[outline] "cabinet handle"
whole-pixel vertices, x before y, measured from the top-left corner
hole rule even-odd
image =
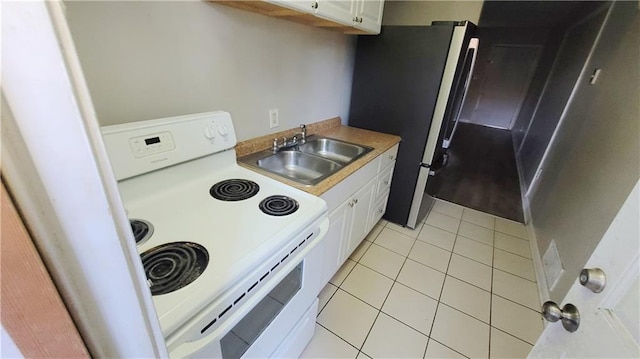
[[[358,199],[354,199],[353,201],[355,205],[356,204],[358,203]]]
[[[384,185],[389,185],[389,180],[385,180],[384,183]]]
[[[315,2],[311,5],[312,9],[317,9],[318,7],[318,2]]]
[[[358,23],[362,23],[363,22],[363,18],[361,16],[358,20]]]
[[[358,17],[354,17],[352,20],[353,22],[357,23],[358,21]]]
[[[382,214],[384,212],[383,209],[379,209],[378,212],[378,213]]]
[[[393,161],[394,157],[393,155],[389,155],[388,157],[391,161],[392,159]]]
[[[353,207],[355,203],[354,202],[353,200],[348,203],[349,207]]]

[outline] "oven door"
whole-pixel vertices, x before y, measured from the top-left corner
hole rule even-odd
[[[276,283],[265,295],[245,304],[236,314],[242,319],[227,321],[211,334],[197,341],[184,343],[170,352],[171,357],[180,358],[263,358],[271,356],[276,352],[280,353],[285,348],[298,348],[286,350],[294,356],[299,356],[313,333],[308,332],[309,326],[299,322],[309,322],[309,308],[313,306],[320,289],[323,258],[324,254],[324,241],[318,240],[318,244],[305,253],[301,253],[300,258],[291,262],[290,268],[283,270],[281,277],[272,279]],[[305,340],[304,343],[286,343],[288,339],[300,341]],[[299,335],[293,331],[306,330],[306,335]],[[311,324],[315,322],[316,312],[313,310]],[[293,354],[292,351],[301,351]]]

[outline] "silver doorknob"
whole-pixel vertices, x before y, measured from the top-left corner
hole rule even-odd
[[[580,322],[580,315],[578,309],[574,305],[569,303],[564,305],[561,309],[554,301],[548,301],[543,304],[542,309],[542,314],[545,319],[550,322],[556,322],[559,320],[561,320],[563,326],[566,330],[570,332],[574,332],[578,329]]]
[[[600,268],[596,268],[586,269],[586,268],[581,271],[579,278],[580,284],[589,289],[594,293],[598,293],[602,292],[606,285],[606,276],[604,272]]]

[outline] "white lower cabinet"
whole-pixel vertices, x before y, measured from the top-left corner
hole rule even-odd
[[[398,146],[396,145],[351,175],[321,196],[328,204],[330,213],[329,217],[330,225],[325,241],[325,258],[323,272],[323,283],[328,282],[335,273],[381,218],[385,212],[395,161]],[[392,160],[388,160],[390,155],[394,156]]]
[[[369,222],[369,214],[373,199],[373,195],[375,191],[376,184],[376,180],[371,180],[361,189],[353,195],[347,203],[351,210],[351,220],[350,233],[344,242],[344,248],[342,262],[351,254],[369,232],[372,227]]]
[[[330,223],[328,231],[324,241],[325,249],[325,256],[322,279],[323,286],[328,282],[343,262],[343,243],[348,236],[350,231],[351,218],[352,212],[348,202],[346,201],[331,212],[329,218]]]

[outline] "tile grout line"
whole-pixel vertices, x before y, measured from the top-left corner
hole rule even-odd
[[[442,297],[442,295],[446,281],[448,272],[453,255],[453,250],[457,241],[457,238],[462,220],[460,218],[456,231],[453,246],[449,260],[447,264],[447,267],[443,281],[439,297],[437,301],[436,308],[431,326],[428,337],[431,339],[434,326],[435,326],[436,320]],[[428,344],[423,354],[423,359],[426,355],[426,352],[428,348]]]
[[[370,327],[368,332],[362,344],[362,347],[359,349],[361,352],[377,320],[382,312],[382,309],[388,298],[393,287],[397,281],[397,279],[403,268],[408,258],[408,254],[404,260],[402,265],[401,265],[400,269],[393,280],[393,283],[381,305],[371,327]],[[410,252],[415,244],[416,238],[413,243],[409,251]],[[402,324],[406,325],[404,322],[397,320]],[[427,336],[427,345],[428,343],[429,336]],[[425,353],[426,351],[426,345],[425,347]],[[369,355],[366,352],[365,355]],[[418,332],[422,334],[419,330]]]
[[[395,278],[391,288],[387,294],[387,295],[385,299],[381,305],[380,309],[376,308],[372,306],[368,303],[359,298],[352,294],[343,289],[343,291],[348,294],[368,305],[379,311],[378,312],[367,334],[364,339],[360,348],[356,347],[349,343],[351,346],[357,349],[358,353],[356,357],[361,353],[365,355],[370,356],[369,355],[363,352],[362,349],[363,348],[370,333],[381,312],[382,308],[383,307],[390,292],[393,287],[393,284],[395,284]],[[375,241],[380,235],[389,222],[387,221],[382,227],[382,229],[375,237],[369,246],[356,262],[356,265],[360,264],[361,265],[387,278],[390,278],[361,263],[360,262],[360,261],[366,254],[369,250],[375,243]],[[340,286],[339,288],[338,286],[338,290],[341,290]],[[382,248],[388,249],[379,245]],[[338,336],[340,338],[344,341],[344,339]],[[400,269],[401,270],[402,269],[402,265]],[[391,251],[394,253],[396,252]],[[405,259],[406,261],[406,256]],[[399,271],[398,274],[399,276]],[[345,279],[346,281],[346,276]]]
[[[522,342],[532,346],[532,348],[535,344],[536,343],[531,343],[527,340],[525,340],[517,336],[502,329],[495,327],[490,327],[505,334]]]
[[[331,284],[337,288],[327,301],[321,310],[317,313],[315,322],[337,337],[341,340],[345,342],[352,347],[357,350],[356,358],[361,351],[361,350],[350,343],[346,340],[323,325],[317,320],[322,311],[325,309],[331,300],[340,289],[347,294],[352,296],[357,299],[361,301],[365,304],[371,306],[369,303],[364,302],[364,301],[341,288],[341,286],[347,278],[351,273],[355,267],[355,264],[354,266],[345,277],[345,279],[338,285],[328,282],[328,284]],[[360,259],[364,256],[369,249],[371,245],[374,245],[372,240],[371,244],[357,261],[353,261],[357,264],[356,265],[360,263]],[[382,230],[375,236],[374,240],[379,236]],[[382,225],[383,230],[388,222]],[[376,225],[381,222],[379,220]],[[349,257],[347,259],[354,260]],[[374,309],[378,308],[373,307]]]
[[[498,249],[502,251],[519,257],[522,258],[526,259],[533,262],[533,260],[532,258],[528,258],[519,254],[511,252],[505,249],[499,248],[494,246],[494,248]]]
[[[335,333],[316,321],[316,323],[354,348],[358,351],[357,355],[361,354],[368,355],[361,350],[370,335],[375,324],[380,315],[393,287],[398,283],[431,299],[431,297],[411,287],[405,285],[397,281],[400,274],[409,259],[410,260],[442,273],[442,271],[413,259],[409,258],[410,254],[418,240],[427,244],[449,252],[450,256],[446,269],[444,278],[440,293],[438,297],[433,320],[427,336],[427,343],[423,355],[426,355],[430,339],[433,340],[451,350],[457,353],[457,351],[436,340],[431,337],[435,323],[435,319],[439,309],[440,303],[452,309],[477,320],[483,321],[462,311],[441,302],[445,284],[453,254],[483,265],[488,265],[465,256],[454,252],[453,251],[457,242],[457,236],[459,235],[462,222],[473,224],[481,227],[484,229],[490,229],[481,225],[472,222],[464,221],[460,218],[456,218],[447,214],[435,211],[440,214],[457,220],[458,224],[455,233],[439,227],[430,225],[425,222],[420,222],[420,228],[416,230],[419,234],[424,226],[428,225],[438,229],[455,235],[453,242],[453,247],[450,251],[446,248],[441,247],[406,234],[391,227],[387,227],[388,221],[383,225],[380,231],[372,240],[368,240],[370,244],[359,257],[356,261],[350,255],[349,259],[354,261],[356,265],[351,268],[339,285],[331,284],[337,288],[328,299],[322,309],[318,312],[318,316],[333,298],[339,289],[378,311],[372,325],[369,329],[360,348],[356,347]],[[393,280],[391,288],[382,303],[379,309],[375,307],[343,289],[341,287],[358,264],[359,264],[381,275],[386,278]],[[393,279],[361,263],[362,260],[373,244],[385,249],[404,258],[399,270]],[[490,297],[489,340],[489,354],[491,347],[491,329],[495,329],[525,343],[530,344],[529,342],[498,328],[495,328],[491,325],[492,321],[492,309],[493,295],[518,305],[527,309],[535,311],[527,306],[510,299],[501,296],[493,292],[493,284],[494,274],[493,270],[498,270],[504,273],[512,275],[517,278],[526,280],[528,282],[537,283],[513,273],[499,269],[494,267],[495,263],[495,249],[527,259],[531,259],[509,251],[504,249],[495,247],[495,237],[497,233],[506,234],[520,240],[528,241],[529,240],[493,229],[492,231],[493,237],[493,252],[491,270],[491,290],[489,291]],[[407,255],[401,254],[374,242],[378,239],[384,228],[388,228],[396,233],[406,236],[414,240]],[[401,320],[385,312],[389,317],[410,328],[420,334],[425,335],[423,332],[405,323]],[[475,284],[469,283],[453,276],[452,277],[464,283],[471,285],[485,291],[487,291],[483,288],[477,287]],[[463,236],[461,237],[489,246],[485,243]],[[494,216],[494,229],[498,218]],[[374,227],[378,226],[380,221]]]
[[[492,319],[493,291],[494,291],[493,284],[494,275],[495,255],[495,236],[496,232],[494,229],[493,234],[493,239],[494,247],[492,252],[491,279],[491,285],[489,309],[489,331],[488,352],[487,354],[489,359],[491,356],[491,329],[493,328],[492,323]],[[494,217],[494,227],[495,229],[496,221]]]
[[[325,326],[320,323],[316,322],[316,324],[317,324],[325,329],[338,338],[343,341],[347,344],[355,349],[359,352],[360,350],[356,347],[334,332]],[[315,332],[314,335],[315,337]]]

